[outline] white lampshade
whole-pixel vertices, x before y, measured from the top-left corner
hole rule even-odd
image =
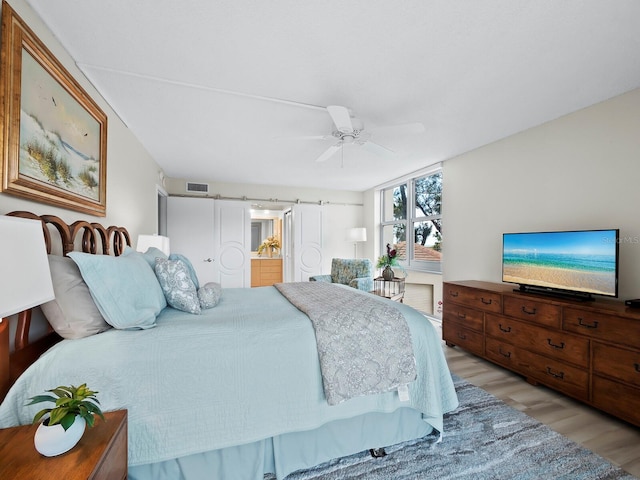
[[[2,270],[0,277],[0,322],[1,319],[47,302],[55,298],[48,261],[41,221],[1,215],[0,220],[0,263]]]
[[[349,229],[348,234],[348,240],[352,242],[363,242],[367,240],[366,229],[365,227],[360,227],[356,228],[353,228]]]
[[[366,227],[355,227],[357,228],[352,228],[348,230],[347,235],[347,240],[348,240],[354,243],[354,258],[358,258],[357,251],[357,242],[365,242],[367,238],[366,233]]]
[[[155,235],[148,235],[142,234],[138,236],[136,250],[139,252],[145,252],[151,247],[157,248],[167,255],[171,254],[170,253],[170,240],[168,237],[154,234]]]

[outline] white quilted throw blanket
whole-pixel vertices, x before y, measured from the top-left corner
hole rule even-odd
[[[325,396],[329,405],[335,405],[354,397],[388,392],[416,380],[416,368],[410,331],[403,315],[396,307],[371,294],[343,286],[318,282],[300,282],[296,283],[282,283],[274,285],[288,300],[310,318],[315,331]]]

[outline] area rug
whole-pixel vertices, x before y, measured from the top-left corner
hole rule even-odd
[[[331,461],[311,469],[292,473],[285,480],[321,480],[354,479],[379,480],[440,479],[505,480],[509,479],[528,480],[550,479],[583,480],[616,479],[632,480],[636,478],[525,414],[510,407],[497,398],[457,377],[453,376],[460,403],[459,408],[446,416],[442,441],[437,443],[438,435],[434,433],[420,439],[386,448],[387,455],[380,458],[373,458],[366,452]]]

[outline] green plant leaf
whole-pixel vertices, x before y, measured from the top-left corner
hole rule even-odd
[[[50,413],[50,416],[49,425],[54,425],[60,423],[60,422],[69,412],[68,408],[62,407],[57,407],[59,408],[52,409]]]
[[[36,413],[36,415],[35,415],[32,423],[36,423],[37,422],[45,415],[51,411],[51,409],[44,409]]]
[[[30,398],[31,402],[26,404],[27,406],[39,403],[44,402],[50,401],[55,403],[56,399],[55,397],[48,395],[38,395]]]
[[[71,413],[67,413],[59,422],[65,431],[69,429],[74,422],[76,418],[76,415]]]
[[[70,393],[69,388],[65,387],[57,387],[57,388],[49,390],[51,392],[58,396],[60,398],[71,397],[72,393]]]

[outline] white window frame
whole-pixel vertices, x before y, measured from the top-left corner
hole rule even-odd
[[[384,237],[384,228],[390,226],[404,223],[406,243],[406,258],[402,259],[399,263],[408,269],[437,274],[442,274],[442,261],[437,262],[433,261],[416,260],[414,253],[414,242],[407,240],[413,237],[414,228],[414,224],[437,219],[442,220],[442,214],[427,216],[418,216],[415,199],[415,180],[430,176],[438,173],[442,174],[442,167],[440,163],[432,167],[386,184],[380,188],[380,226],[379,233],[381,250],[380,255],[386,254],[386,241]],[[405,184],[407,187],[407,210],[405,219],[397,219],[385,220],[385,212],[394,207],[385,204],[387,198],[393,197],[385,194]]]

